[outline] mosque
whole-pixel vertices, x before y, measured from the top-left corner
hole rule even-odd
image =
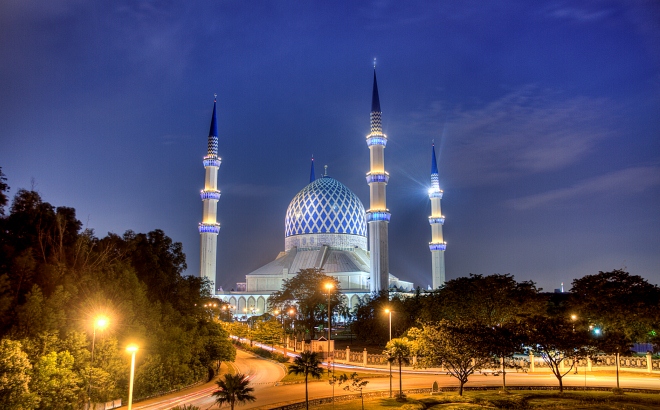
[[[327,174],[327,166],[321,177],[316,178],[313,157],[309,184],[294,196],[286,210],[284,250],[271,262],[246,275],[246,282],[237,283],[236,290],[228,292],[217,291],[215,296],[235,307],[235,314],[258,315],[267,311],[270,294],[281,289],[284,281],[292,278],[303,269],[316,268],[337,279],[349,309],[354,307],[363,297],[382,290],[409,292],[413,290],[413,283],[401,280],[389,272],[389,256],[388,227],[391,215],[386,206],[386,187],[390,176],[384,169],[384,151],[388,138],[382,131],[380,101],[374,67],[370,129],[366,142],[370,152],[370,171],[365,175],[370,193],[370,208],[366,210],[359,198],[347,187]],[[217,221],[217,205],[220,195],[217,185],[217,174],[221,161],[218,155],[218,139],[216,105],[215,99],[208,141],[207,155],[203,159],[205,170],[205,188],[201,192],[203,207],[203,221],[199,225],[201,241],[200,254],[200,277],[208,278],[215,290],[217,241],[220,225]],[[440,205],[443,193],[440,187],[434,146],[432,148],[430,198],[432,215],[428,217],[432,233],[429,247],[432,257],[432,275],[433,290],[445,282],[444,254],[446,247],[442,232],[444,221]]]

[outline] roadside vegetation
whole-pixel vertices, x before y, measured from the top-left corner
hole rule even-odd
[[[100,403],[117,399],[127,400],[131,358],[124,349],[129,343],[138,345],[135,367],[134,400],[209,380],[218,370],[221,362],[234,361],[235,351],[226,331],[217,320],[223,313],[221,304],[211,297],[209,283],[197,277],[182,275],[186,268],[186,259],[181,245],[157,229],[147,233],[126,232],[122,235],[111,233],[99,238],[91,229],[84,229],[73,208],[50,205],[34,190],[19,189],[7,211],[7,185],[0,169],[0,409],[28,409],[81,408],[87,403]]]
[[[610,392],[583,392],[575,391],[560,393],[556,391],[517,391],[504,395],[494,391],[467,391],[461,396],[454,393],[444,393],[432,396],[417,394],[410,394],[405,402],[399,401],[393,398],[377,398],[365,399],[364,407],[368,409],[381,409],[399,408],[407,410],[419,410],[432,409],[436,410],[457,409],[518,409],[522,410],[535,409],[572,410],[576,409],[631,410],[654,410],[660,408],[660,394],[627,393],[620,395],[615,395]],[[362,410],[362,404],[358,396],[352,400],[335,403],[343,410]],[[316,405],[318,410],[329,410],[333,408],[332,404]]]

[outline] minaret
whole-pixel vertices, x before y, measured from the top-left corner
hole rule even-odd
[[[389,289],[388,228],[390,213],[386,206],[386,186],[390,175],[384,170],[384,152],[387,142],[387,136],[382,132],[381,113],[374,61],[374,73],[371,115],[370,113],[371,131],[366,139],[370,152],[370,170],[366,177],[370,190],[370,208],[366,212],[366,218],[369,229],[369,246],[371,263],[370,282],[370,292],[376,292]]]
[[[217,93],[214,97],[214,104],[212,117],[208,139],[208,145],[207,154],[202,161],[205,168],[205,183],[204,188],[201,192],[201,198],[203,202],[203,220],[199,225],[199,230],[201,239],[200,256],[200,277],[209,279],[211,284],[211,291],[214,295],[216,291],[216,269],[217,247],[217,238],[220,228],[220,224],[216,222],[217,210],[217,203],[221,194],[217,187],[217,174],[222,160],[217,156],[218,148],[218,138],[216,104]]]
[[[446,244],[443,239],[443,233],[442,229],[445,219],[441,211],[441,200],[443,196],[443,192],[440,188],[439,183],[439,176],[436,159],[434,144],[433,143],[432,148],[431,179],[431,186],[428,191],[431,204],[431,216],[429,216],[429,222],[431,226],[432,235],[432,239],[429,246],[432,256],[432,289],[437,289],[445,283],[445,266],[444,253],[446,249]]]

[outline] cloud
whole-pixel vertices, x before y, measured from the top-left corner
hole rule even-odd
[[[459,182],[471,185],[483,185],[497,183],[527,175],[560,170],[578,162],[593,152],[599,142],[614,135],[613,124],[616,117],[616,106],[610,100],[585,97],[567,97],[561,93],[538,89],[533,86],[525,86],[483,106],[470,109],[452,108],[441,102],[434,102],[426,111],[413,113],[410,133],[435,136],[442,135],[440,150],[441,159]],[[443,152],[451,153],[444,157]]]
[[[591,197],[598,194],[609,195],[615,193],[619,195],[641,193],[660,184],[660,166],[641,166],[628,168],[585,180],[567,188],[562,188],[507,201],[507,205],[515,209],[524,210],[532,209],[567,201],[571,201],[587,196]]]
[[[574,22],[586,23],[599,20],[609,15],[613,11],[608,9],[598,10],[589,10],[582,8],[568,7],[557,6],[548,8],[546,12],[548,16],[555,18],[576,21]]]

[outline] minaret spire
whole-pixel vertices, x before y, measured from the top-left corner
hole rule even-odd
[[[210,281],[212,294],[215,294],[216,289],[217,236],[220,229],[220,225],[217,221],[217,203],[221,194],[217,187],[217,176],[218,170],[221,164],[221,159],[217,156],[218,150],[218,139],[217,116],[216,108],[217,102],[217,94],[214,94],[214,104],[208,139],[207,154],[203,159],[203,164],[205,168],[205,185],[200,195],[203,202],[203,220],[198,227],[200,234],[201,241],[200,252],[200,278],[206,278]]]
[[[429,246],[432,256],[432,289],[437,289],[445,283],[445,264],[444,253],[446,249],[446,242],[444,242],[442,229],[445,219],[441,211],[441,200],[443,196],[443,192],[440,188],[439,183],[439,174],[437,164],[434,144],[432,144],[431,177],[431,186],[428,191],[431,204],[431,216],[429,216],[429,222],[431,226],[432,234],[432,239]]]
[[[384,152],[387,142],[387,137],[382,131],[381,117],[382,115],[377,84],[374,59],[374,70],[371,111],[370,116],[370,133],[366,138],[370,153],[370,170],[366,177],[370,190],[370,209],[365,213],[369,228],[369,238],[371,269],[370,276],[370,292],[376,292],[389,289],[388,225],[390,220],[390,213],[386,206],[386,186],[390,177],[384,167]]]
[[[311,163],[310,179],[310,183],[314,182],[316,179],[315,174],[314,161],[314,157],[312,154]]]

